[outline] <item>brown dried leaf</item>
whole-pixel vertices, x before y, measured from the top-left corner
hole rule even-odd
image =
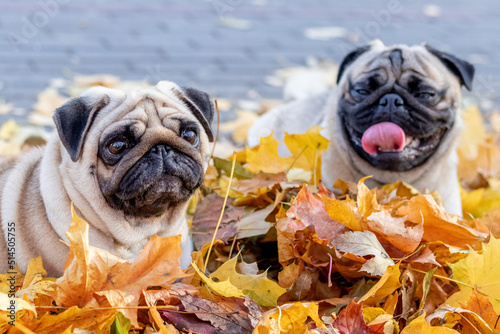
[[[197,205],[195,213],[193,217],[192,226],[193,240],[195,248],[199,249],[204,245],[211,242],[221,213],[224,198],[214,193],[207,196],[202,202]],[[226,242],[236,234],[238,225],[238,220],[244,215],[244,207],[237,207],[231,206],[233,199],[228,199],[227,205],[218,230],[216,238]]]
[[[476,292],[478,291],[473,291],[471,298],[465,303],[461,303],[462,308],[469,310],[475,313],[480,317],[493,329],[499,328],[498,323],[499,316],[495,312],[492,304],[488,298],[481,295]]]
[[[115,307],[134,306],[138,304],[141,291],[150,286],[169,284],[173,282],[177,279],[185,276],[180,268],[180,259],[182,252],[180,246],[180,236],[169,237],[161,238],[155,235],[148,242],[136,258],[133,263],[123,262],[117,264],[110,268],[107,277],[106,283],[97,294],[106,297],[111,306]],[[120,310],[132,323],[135,327],[137,316],[137,309],[126,308]]]
[[[252,333],[254,325],[262,315],[260,308],[253,302],[247,299],[231,298],[225,298],[221,297],[216,300],[209,300],[196,296],[188,294],[181,296],[177,296],[187,312],[195,314],[198,318],[204,321],[209,321],[214,326],[220,329],[224,333]]]
[[[106,282],[109,268],[117,263],[125,261],[105,251],[89,245],[88,240],[88,225],[84,220],[77,216],[73,209],[73,221],[66,235],[70,243],[70,251],[65,264],[65,270],[63,276],[57,279],[56,283],[57,289],[54,294],[54,299],[59,306],[75,306],[84,307],[92,302],[96,305],[93,293],[100,290]]]
[[[277,221],[276,225],[278,246],[278,255],[280,263],[285,264],[290,260],[296,258],[295,247],[295,232],[289,225],[292,219],[288,218],[282,218]]]
[[[481,247],[481,243],[485,240],[487,236],[472,229],[467,226],[458,224],[457,220],[445,212],[444,209],[438,206],[431,195],[419,195],[412,198],[406,206],[402,206],[397,210],[397,214],[403,216],[407,215],[407,221],[416,224],[424,224],[424,230],[423,239],[430,242],[437,241],[441,241],[446,244],[464,248],[470,246],[476,249]]]
[[[426,321],[435,325],[442,325],[456,329],[460,329],[460,333],[464,334],[487,333],[493,333],[491,327],[477,314],[469,310],[453,307],[445,304],[433,313],[426,317]]]
[[[396,218],[386,211],[381,211],[377,212],[373,212],[368,218],[367,224],[371,231],[380,234],[390,243],[399,249],[407,253],[412,253],[420,244],[424,231],[423,224],[419,224],[411,226],[407,226],[405,223],[406,218]]]
[[[105,251],[89,245],[88,240],[88,224],[80,218],[74,214],[72,224],[67,234],[70,244],[70,253],[66,262],[64,275],[56,281],[57,289],[54,294],[54,299],[59,305],[66,306],[77,305],[81,307],[87,306],[108,305],[117,308],[128,307],[120,310],[131,321],[133,325],[137,327],[137,309],[129,308],[138,304],[141,291],[150,286],[170,283],[181,277],[185,276],[180,268],[181,251],[180,246],[180,236],[160,238],[156,235],[150,240],[132,263],[127,262]],[[105,300],[95,296],[104,296]]]

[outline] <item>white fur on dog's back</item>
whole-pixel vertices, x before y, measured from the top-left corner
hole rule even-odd
[[[285,132],[289,134],[300,134],[304,133],[313,126],[317,125],[323,127],[322,135],[328,138],[326,112],[325,106],[326,106],[328,97],[332,92],[328,92],[304,99],[294,101],[283,105],[273,109],[268,112],[261,117],[253,124],[248,133],[247,143],[250,148],[258,145],[261,137],[266,137],[273,133],[275,139],[282,141],[284,138]]]

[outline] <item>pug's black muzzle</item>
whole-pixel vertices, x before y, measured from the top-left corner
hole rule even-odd
[[[400,85],[391,85],[386,87],[379,88],[376,93],[371,94],[361,101],[352,104],[343,99],[339,100],[339,112],[345,134],[356,153],[373,166],[379,169],[397,171],[407,171],[424,163],[437,149],[440,143],[454,124],[455,112],[452,108],[441,111],[432,110],[432,106],[421,102]],[[363,134],[372,126],[384,122],[394,123],[405,132],[404,148],[400,151],[396,150],[391,151],[383,150],[370,154],[363,149],[362,142]]]
[[[123,177],[116,192],[106,198],[111,207],[123,210],[127,214],[147,217],[160,215],[170,207],[186,201],[190,198],[193,193],[203,183],[203,173],[202,166],[192,158],[185,154],[164,144],[158,144],[149,150]]]

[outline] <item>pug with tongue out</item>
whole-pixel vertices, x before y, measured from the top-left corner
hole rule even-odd
[[[249,144],[253,145],[260,136],[267,135],[271,130],[279,140],[285,131],[289,133],[302,133],[313,125],[321,125],[328,130],[325,135],[332,141],[322,158],[322,183],[331,188],[337,179],[356,182],[364,176],[373,175],[366,183],[370,186],[378,186],[399,181],[410,183],[421,191],[438,191],[448,212],[461,215],[461,204],[456,167],[457,163],[456,144],[461,127],[461,117],[458,109],[461,97],[461,86],[471,89],[474,66],[450,54],[438,51],[427,45],[410,46],[398,45],[387,47],[378,41],[370,45],[354,50],[345,57],[339,68],[336,87],[330,92],[287,104],[268,113],[256,122],[249,133]]]

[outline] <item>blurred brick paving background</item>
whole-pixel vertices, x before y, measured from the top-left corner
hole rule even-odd
[[[308,56],[317,56],[337,62],[350,50],[375,38],[381,39],[386,44],[401,43],[412,44],[426,42],[439,49],[453,53],[473,63],[477,69],[474,93],[467,95],[479,102],[483,111],[487,112],[500,106],[500,40],[497,35],[500,31],[500,1],[443,0],[435,3],[404,0],[373,0],[369,1],[319,0],[302,1],[296,0],[142,0],[0,0],[0,99],[16,106],[10,114],[0,116],[2,122],[13,115],[19,121],[23,122],[37,99],[37,94],[45,88],[53,78],[68,78],[75,74],[109,73],[127,80],[147,80],[153,83],[164,78],[185,85],[191,85],[233,101],[250,97],[277,98],[282,97],[282,88],[269,85],[264,78],[278,69],[294,65],[304,65]],[[323,40],[306,36],[307,28],[329,27]]]

